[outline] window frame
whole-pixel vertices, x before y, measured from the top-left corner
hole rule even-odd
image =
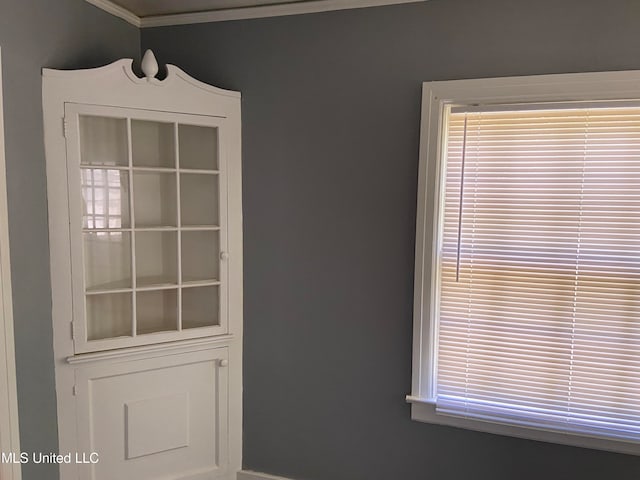
[[[640,71],[620,71],[545,75],[424,82],[422,90],[422,105],[416,228],[412,374],[412,390],[406,399],[411,405],[411,416],[413,420],[541,441],[640,455],[640,443],[569,432],[564,432],[437,414],[435,403],[435,375],[437,360],[435,348],[437,344],[437,296],[439,291],[437,261],[441,238],[441,220],[444,206],[442,196],[444,185],[443,168],[446,133],[445,110],[449,105],[484,106],[511,104],[566,104],[572,102],[626,101],[640,99]]]

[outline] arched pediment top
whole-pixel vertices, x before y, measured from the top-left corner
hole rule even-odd
[[[61,70],[57,69],[43,68],[42,75],[46,77],[60,78],[69,80],[82,79],[87,79],[109,75],[113,74],[115,72],[122,72],[129,77],[129,71],[132,77],[138,78],[133,72],[132,67],[133,63],[133,59],[129,58],[125,58],[103,66],[94,68],[70,70]]]
[[[92,81],[96,83],[104,82],[104,87],[115,88],[129,86],[147,86],[155,88],[171,88],[180,87],[195,88],[212,94],[235,98],[241,98],[240,92],[218,88],[197,80],[175,65],[167,64],[167,76],[161,80],[154,77],[157,71],[157,64],[149,66],[144,64],[144,62],[156,62],[149,49],[143,58],[143,69],[148,76],[140,77],[133,71],[133,58],[121,59],[107,65],[95,68],[73,70],[43,69],[43,77],[56,78],[66,82],[81,82]]]
[[[223,89],[208,84],[200,81],[194,78],[175,65],[167,64],[167,77],[161,81],[154,79],[158,84],[169,81],[181,81],[197,88],[219,95],[223,95],[235,98],[241,98],[241,93],[236,91]]]

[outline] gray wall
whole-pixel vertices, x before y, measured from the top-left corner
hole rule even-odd
[[[403,396],[410,391],[414,235],[421,82],[430,80],[608,70],[640,69],[640,2],[634,0],[433,0],[426,3],[296,16],[142,30],[142,46],[154,48],[160,61],[178,64],[203,81],[242,91],[245,272],[244,467],[302,479],[320,480],[459,479],[640,479],[640,458],[529,441],[412,422]]]
[[[57,452],[56,403],[52,343],[51,304],[45,165],[42,121],[41,68],[83,68],[101,65],[123,57],[139,57],[139,30],[81,0],[0,0],[0,45],[2,49],[9,218],[18,392],[21,444],[23,451]],[[23,468],[23,480],[54,480],[58,478],[57,466],[25,464]]]

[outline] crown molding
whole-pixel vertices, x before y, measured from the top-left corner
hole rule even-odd
[[[142,23],[142,19],[130,11],[114,3],[110,0],[85,0],[89,3],[115,16],[120,18],[137,27],[141,29]]]
[[[238,20],[324,12],[337,10],[351,9],[398,4],[423,2],[428,0],[313,0],[309,1],[274,5],[227,9],[212,11],[145,17],[141,18],[141,28],[164,26]]]
[[[428,0],[318,0],[251,7],[224,9],[190,13],[140,17],[109,0],[85,0],[88,2],[140,28],[213,22],[248,19],[315,13],[339,10],[391,5],[398,4],[423,2]]]

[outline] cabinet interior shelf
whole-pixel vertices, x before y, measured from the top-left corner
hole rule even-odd
[[[213,175],[217,175],[221,172],[218,170],[213,170],[195,169],[191,169],[180,167],[178,170],[179,172],[189,174],[198,174]]]
[[[109,233],[130,232],[134,231],[139,232],[168,231],[219,231],[221,226],[213,225],[188,225],[179,227],[173,226],[162,226],[146,227],[124,228],[83,228],[83,233]]]
[[[183,231],[216,231],[220,230],[220,226],[210,225],[190,225],[186,226],[182,226],[179,228]]]
[[[133,167],[118,165],[98,165],[82,164],[80,168],[87,170],[115,170],[126,171],[130,170],[136,172],[146,172],[169,173],[173,173],[177,172],[196,175],[219,175],[221,171],[217,170],[195,169],[186,168],[182,167],[178,168],[168,167],[149,167],[131,166]]]
[[[126,293],[130,293],[134,290],[131,288],[116,288],[112,289],[104,288],[92,288],[85,291],[86,296],[101,295],[107,294]]]
[[[221,284],[222,283],[218,280],[195,280],[191,281],[183,281],[181,285],[181,286],[185,288],[205,286],[216,286]]]
[[[145,291],[167,290],[171,289],[175,289],[181,286],[177,283],[168,282],[164,283],[151,283],[147,284],[145,283],[139,286],[136,286],[135,290],[144,292]]]
[[[203,280],[188,280],[181,283],[164,283],[152,284],[140,286],[136,286],[135,291],[140,292],[162,290],[168,290],[182,288],[187,288],[207,286],[217,286],[221,284],[220,280],[214,279],[207,279]],[[96,295],[100,295],[120,293],[130,293],[134,291],[134,288],[130,287],[124,288],[105,288],[101,286],[95,288],[87,289],[85,293],[87,296]]]

